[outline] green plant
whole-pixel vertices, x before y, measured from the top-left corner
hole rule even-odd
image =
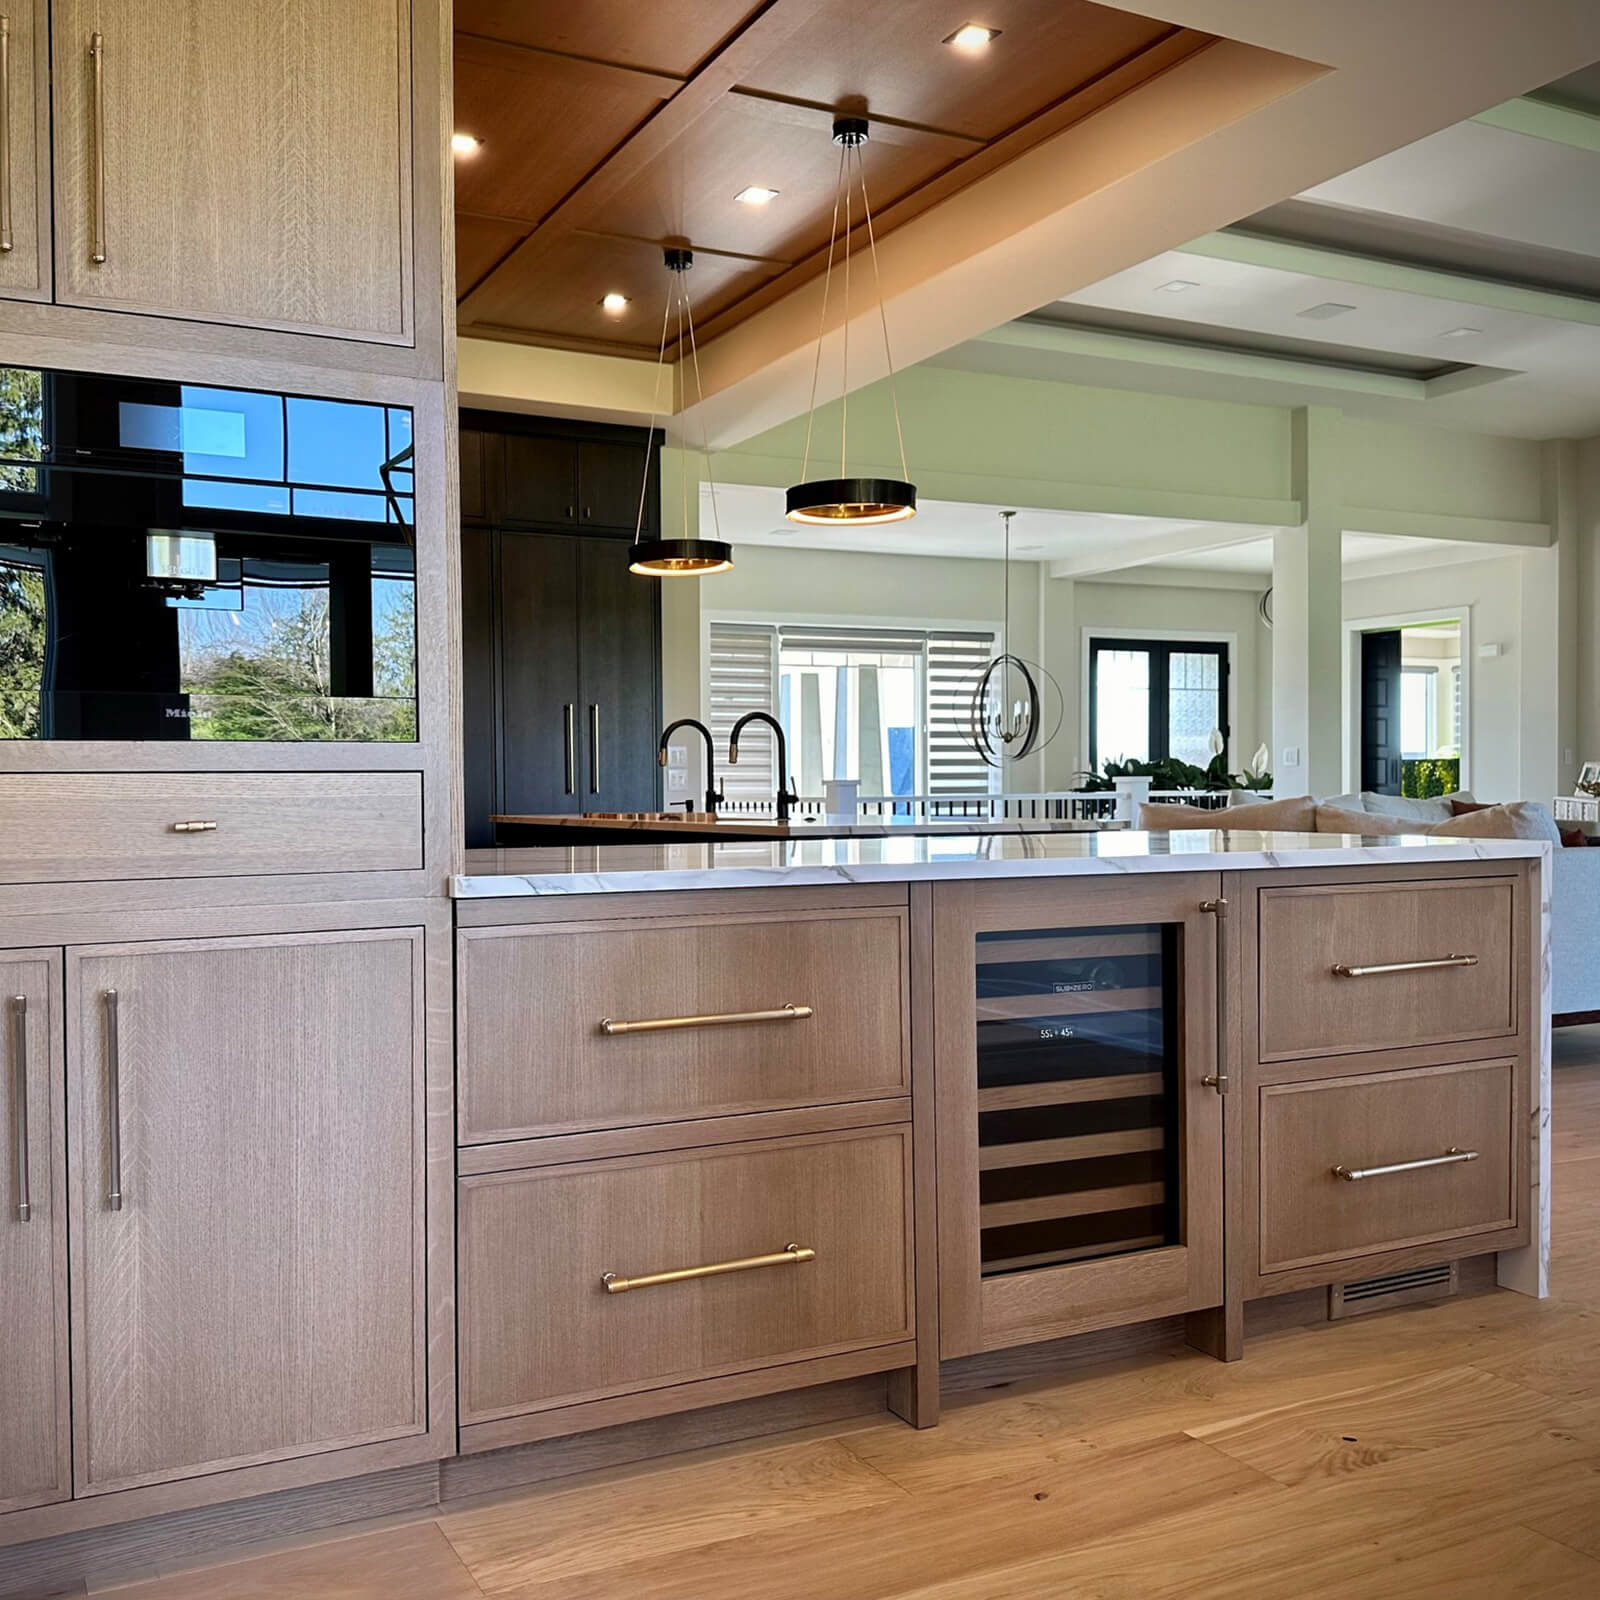
[[[1460,758],[1436,757],[1402,761],[1401,794],[1413,798],[1433,798],[1457,791],[1460,786]]]
[[[1205,768],[1173,758],[1164,758],[1156,761],[1106,760],[1100,773],[1089,771],[1077,773],[1074,780],[1079,790],[1086,792],[1103,792],[1114,788],[1116,779],[1124,777],[1148,777],[1154,790],[1222,791],[1238,789],[1259,790],[1270,789],[1272,782],[1271,774],[1237,774],[1227,772],[1224,755],[1217,755]]]

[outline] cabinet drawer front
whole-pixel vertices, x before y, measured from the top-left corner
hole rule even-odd
[[[465,1424],[836,1352],[898,1342],[912,1336],[909,1228],[909,1129],[900,1127],[546,1168],[460,1180],[461,1421]],[[609,1292],[605,1274],[632,1280],[733,1263],[744,1267]]]
[[[66,774],[9,774],[0,783],[0,882],[22,882],[230,876],[258,874],[418,869],[422,864],[421,776],[417,773],[234,773]]]
[[[1265,1273],[1514,1226],[1514,1061],[1501,1060],[1262,1087],[1261,1095],[1260,1174],[1260,1272]]]
[[[464,1144],[782,1107],[902,1095],[907,1092],[904,919],[897,911],[724,918],[681,918],[603,926],[463,930],[458,937],[460,1138]],[[624,1024],[673,1023],[641,1030]]]
[[[1359,884],[1261,890],[1259,898],[1260,995],[1259,1000],[1260,1060],[1270,1061],[1513,1035],[1518,1029],[1516,881],[1500,878]]]

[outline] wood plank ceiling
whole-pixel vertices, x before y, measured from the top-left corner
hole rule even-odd
[[[458,321],[463,334],[638,356],[655,355],[667,282],[660,255],[664,242],[691,243],[696,254],[691,283],[698,326],[711,338],[815,276],[825,257],[839,155],[829,136],[835,112],[867,110],[873,130],[863,158],[879,236],[1213,42],[1212,36],[1081,0],[549,0],[456,0],[456,128],[483,143],[456,163]],[[985,50],[965,53],[943,41],[969,21],[1000,31]],[[743,205],[734,196],[752,184],[779,191],[766,207]],[[629,297],[621,315],[600,307],[608,291]]]

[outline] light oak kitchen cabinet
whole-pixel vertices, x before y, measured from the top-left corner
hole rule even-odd
[[[49,189],[50,179],[48,47],[45,0],[0,0],[0,297],[48,300],[50,293],[49,256]]]
[[[70,1496],[67,1353],[65,1154],[60,1053],[62,1010],[60,950],[16,950],[0,955],[0,1062],[4,1062],[3,1089],[5,1136],[0,1152],[0,1424],[0,1513],[61,1500]]]
[[[422,930],[399,929],[71,947],[66,951],[74,1478],[80,1496],[426,1433],[427,1422],[423,1163]]]
[[[409,0],[52,0],[49,25],[53,57],[55,298],[60,304],[403,344],[413,338]]]

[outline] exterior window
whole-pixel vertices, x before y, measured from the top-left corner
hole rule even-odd
[[[1419,759],[1432,755],[1438,743],[1435,735],[1437,724],[1437,669],[1430,667],[1403,667],[1401,675],[1401,754],[1403,759]]]
[[[1212,758],[1210,743],[1213,730],[1228,738],[1228,652],[1224,643],[1204,641],[1152,641],[1090,638],[1090,766],[1098,771],[1105,761],[1178,759],[1203,768]]]

